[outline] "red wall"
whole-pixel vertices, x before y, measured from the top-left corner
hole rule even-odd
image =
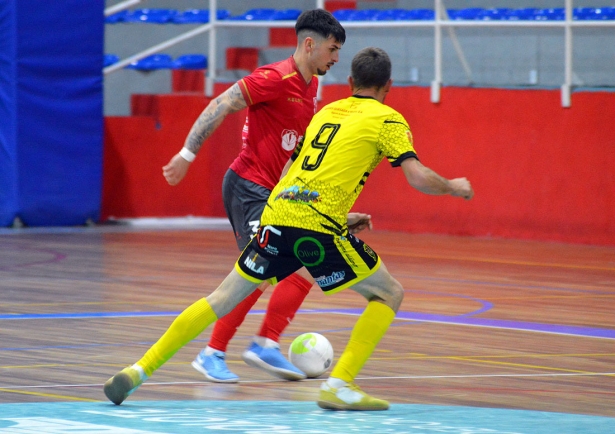
[[[223,126],[217,130],[205,144],[184,180],[178,186],[170,187],[162,176],[162,168],[181,148],[192,125],[209,100],[201,95],[187,93],[171,95],[132,95],[133,112],[139,115],[128,117],[105,117],[103,185],[101,221],[109,218],[152,217],[161,217],[195,215],[202,216],[225,216],[221,198],[221,182],[225,171],[240,151],[241,143],[241,132],[245,119],[245,112],[236,113],[227,117]],[[228,86],[215,86],[216,95]]]
[[[385,161],[371,175],[354,209],[372,213],[376,228],[406,231],[520,238],[615,245],[615,92],[575,92],[570,109],[561,108],[559,90],[526,90],[442,88],[441,104],[429,102],[429,88],[396,86],[385,101],[404,115],[410,124],[421,161],[445,177],[468,176],[476,192],[474,200],[424,195],[408,186],[400,169],[392,169]],[[160,169],[181,147],[190,127],[207,102],[204,97],[195,95],[165,95],[153,97],[138,112],[151,115],[146,117],[108,117],[105,121],[105,157],[102,217],[178,216],[191,215],[224,216],[220,195],[221,177],[240,149],[240,135],[245,113],[233,114],[204,146],[185,180],[178,187],[167,186]],[[322,104],[348,95],[347,86],[337,85],[324,87]],[[216,94],[225,88],[218,85]]]

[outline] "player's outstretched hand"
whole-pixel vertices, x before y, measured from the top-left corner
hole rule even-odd
[[[452,195],[458,197],[462,197],[468,200],[474,196],[474,192],[471,185],[469,181],[465,178],[456,178],[449,181],[453,189]]]
[[[371,230],[372,226],[371,215],[366,214],[364,213],[352,212],[348,213],[347,220],[348,229],[351,234],[355,234],[365,229]]]
[[[168,164],[163,167],[163,175],[168,183],[173,186],[178,184],[185,176],[188,170],[191,163],[186,160],[178,153],[172,157]]]

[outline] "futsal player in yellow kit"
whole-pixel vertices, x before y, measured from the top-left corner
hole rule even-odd
[[[175,319],[167,331],[136,364],[124,369],[105,383],[104,390],[108,398],[118,405],[181,347],[196,337],[208,326],[229,312],[263,281],[278,282],[304,265],[325,293],[330,294],[349,288],[367,298],[367,306],[353,328],[349,341],[327,380],[321,384],[318,406],[333,410],[387,410],[389,402],[368,395],[355,384],[354,380],[391,324],[403,299],[404,289],[389,273],[379,257],[369,246],[349,232],[348,213],[361,191],[368,176],[384,157],[395,167],[400,167],[410,185],[423,193],[440,195],[447,194],[470,199],[474,193],[467,178],[445,179],[420,163],[414,149],[410,130],[402,115],[383,103],[391,87],[391,63],[387,54],[379,48],[365,48],[353,58],[349,80],[353,96],[329,104],[316,114],[307,129],[303,143],[295,150],[290,168],[272,192],[262,215],[259,231],[242,253],[231,272],[214,292],[191,305]]]

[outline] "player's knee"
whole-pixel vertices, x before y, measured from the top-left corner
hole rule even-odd
[[[308,270],[304,267],[296,271],[295,274],[301,277],[311,284],[315,284],[315,280],[311,275]]]
[[[391,277],[390,288],[390,293],[391,297],[390,304],[394,311],[397,312],[403,300],[404,296],[404,290],[401,284],[395,279]]]

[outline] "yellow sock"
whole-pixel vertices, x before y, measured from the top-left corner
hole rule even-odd
[[[351,383],[356,377],[391,324],[395,316],[395,312],[383,303],[373,301],[368,303],[367,307],[356,323],[351,333],[350,340],[331,373],[331,377],[338,378]]]
[[[163,335],[146,353],[137,363],[144,371],[147,376],[151,376],[155,370],[156,370],[171,358],[178,350],[196,337],[211,324],[218,319],[215,313],[204,297],[184,310],[173,322]]]

